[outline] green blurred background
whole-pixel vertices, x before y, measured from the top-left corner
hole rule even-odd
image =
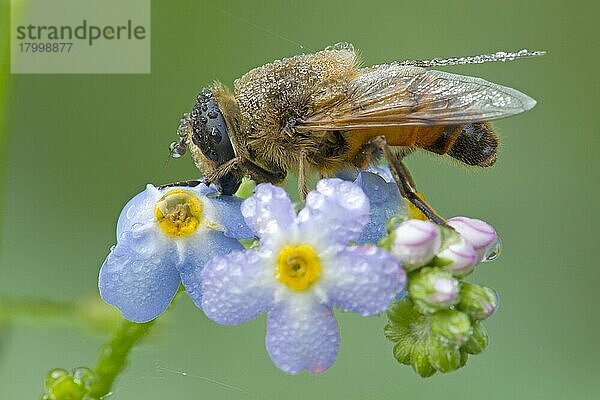
[[[45,298],[66,301],[96,290],[98,269],[114,240],[115,222],[122,205],[148,182],[164,183],[198,176],[188,157],[166,163],[168,143],[173,140],[180,113],[190,109],[197,91],[216,78],[228,84],[251,68],[281,57],[317,50],[335,42],[350,41],[361,50],[365,65],[400,59],[468,55],[500,50],[545,49],[550,53],[544,58],[514,62],[446,68],[453,72],[479,76],[523,91],[538,100],[537,108],[523,115],[495,123],[504,144],[496,167],[474,172],[424,154],[414,156],[408,162],[422,191],[445,216],[464,215],[483,218],[495,226],[503,238],[504,251],[499,261],[481,266],[470,279],[496,288],[501,296],[501,310],[486,324],[492,340],[488,350],[457,372],[424,380],[393,360],[390,343],[382,336],[384,317],[363,318],[338,312],[342,341],[338,362],[325,375],[286,376],[272,365],[264,348],[264,316],[240,327],[221,327],[210,322],[185,297],[153,336],[134,352],[129,369],[119,378],[113,399],[325,399],[338,398],[364,400],[456,398],[469,399],[592,399],[600,393],[598,292],[600,273],[595,257],[598,191],[599,109],[597,2],[587,1],[397,1],[152,1],[152,73],[148,75],[12,75],[0,81],[9,96],[1,112],[2,233],[0,252],[0,296]],[[53,326],[15,324],[0,330],[0,399],[34,399],[42,393],[42,377],[51,367],[93,366],[103,335]],[[2,0],[2,46],[6,46],[7,0]]]

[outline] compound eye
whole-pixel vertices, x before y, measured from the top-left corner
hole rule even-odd
[[[192,140],[195,145],[199,147],[204,156],[209,160],[214,162],[219,165],[224,163],[235,157],[233,146],[229,137],[226,123],[216,100],[208,89],[204,89],[198,97],[195,105],[191,114],[192,131]]]

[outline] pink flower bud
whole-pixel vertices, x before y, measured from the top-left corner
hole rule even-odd
[[[485,222],[481,220],[465,217],[454,217],[448,220],[448,224],[456,230],[473,248],[477,254],[478,261],[482,261],[485,257],[487,251],[493,247],[498,241],[498,237],[493,227]]]
[[[433,222],[418,220],[408,220],[400,225],[394,232],[394,239],[391,246],[391,253],[410,267],[419,267],[430,261],[440,249],[441,241],[439,229]]]
[[[436,256],[442,259],[451,261],[451,263],[444,267],[450,270],[455,277],[464,277],[470,273],[478,262],[478,255],[471,245],[462,237],[461,237],[459,242],[450,245],[450,246]]]

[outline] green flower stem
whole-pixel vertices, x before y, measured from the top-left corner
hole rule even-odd
[[[133,348],[149,331],[154,324],[158,321],[160,317],[145,323],[136,323],[123,319],[107,344],[102,347],[94,371],[96,375],[96,381],[91,388],[90,395],[93,399],[101,399],[109,393],[115,380],[127,365],[128,357],[130,352]],[[162,315],[170,310],[181,293],[185,291],[181,284],[169,308]]]
[[[76,308],[73,303],[65,302],[57,302],[46,300],[22,299],[4,298],[0,300],[0,324],[16,322],[35,325],[48,322],[57,323],[68,325],[73,323],[71,318],[76,311]]]
[[[95,399],[100,399],[110,393],[113,383],[118,376],[126,367],[129,354],[132,349],[148,332],[158,319],[143,323],[136,323],[125,320],[122,321],[120,325],[114,333],[109,342],[101,348],[99,357],[94,371],[97,376],[97,380],[92,387],[90,395]]]
[[[0,298],[0,325],[7,324],[17,324],[37,327],[42,326],[54,326],[72,328],[82,328],[105,334],[111,331],[121,320],[118,311],[105,303],[95,293],[85,295],[68,302],[62,302],[43,299],[14,298],[8,297]]]

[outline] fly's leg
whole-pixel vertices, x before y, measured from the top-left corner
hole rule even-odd
[[[308,192],[308,182],[306,161],[306,157],[304,153],[302,153],[300,160],[298,172],[298,192],[302,201],[305,202]]]
[[[393,153],[390,147],[386,142],[385,137],[380,136],[369,141],[374,145],[379,147],[387,159],[390,170],[395,181],[399,189],[401,196],[409,201],[426,216],[432,221],[440,225],[448,226],[447,221],[435,211],[431,205],[416,191],[416,186],[412,177],[409,171],[402,161],[403,154],[398,155]]]
[[[171,187],[194,187],[204,182],[201,180],[188,180],[186,181],[180,181],[167,184],[161,185],[156,188],[160,189],[163,189]]]
[[[247,159],[245,159],[241,165],[249,172],[251,178],[259,183],[268,182],[274,184],[279,184],[283,182],[287,175],[286,172],[278,168],[274,168],[274,170],[269,170],[262,167]]]
[[[222,178],[232,172],[236,169],[242,164],[243,160],[241,157],[236,157],[231,159],[224,163],[218,166],[212,174],[205,176],[205,181],[208,184],[212,183],[217,182]]]

